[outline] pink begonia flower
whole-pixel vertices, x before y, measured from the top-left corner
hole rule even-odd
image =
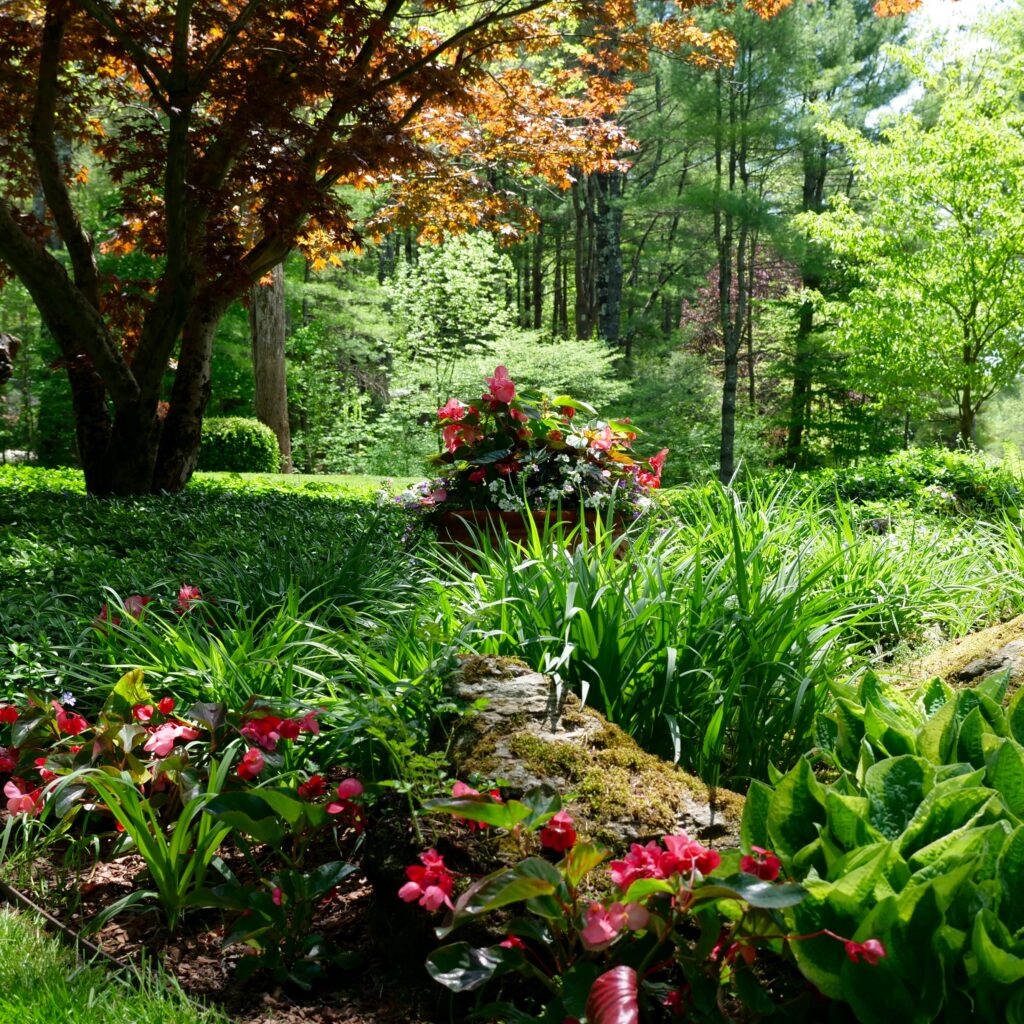
[[[450,398],[446,404],[437,410],[438,420],[449,419],[455,421],[463,420],[467,412],[467,407],[458,400],[454,398]]]
[[[321,712],[318,710],[312,710],[300,719],[298,723],[300,731],[318,735],[321,729],[316,719]]]
[[[463,798],[481,796],[480,792],[461,781],[457,781],[453,784],[452,793],[453,798]],[[470,832],[487,828],[487,823],[456,816],[454,820],[468,825]],[[498,803],[503,803],[498,789],[492,789],[486,794]]]
[[[88,728],[89,724],[85,718],[73,712],[69,712],[57,701],[50,701],[57,713],[56,722],[58,732],[74,736],[78,735]]]
[[[282,902],[282,890],[278,887],[274,886],[272,893],[272,902],[277,906],[281,906]]]
[[[99,616],[93,621],[93,625],[104,635],[108,635],[108,631],[105,624],[109,623],[114,626],[120,625],[121,621],[120,617],[110,615],[108,602],[104,602],[101,609]]]
[[[240,730],[243,737],[251,743],[257,744],[267,751],[274,751],[278,742],[281,738],[280,727],[282,723],[282,718],[269,714],[253,718],[247,721]]]
[[[398,894],[403,901],[410,902],[416,901],[428,911],[436,911],[443,905],[453,908],[451,897],[454,877],[443,862],[443,858],[433,848],[418,855],[423,866],[415,865],[406,868],[406,875],[411,880],[401,887]]]
[[[421,499],[420,506],[431,506],[440,504],[447,500],[448,495],[444,488],[437,488]]]
[[[0,724],[13,724],[17,721],[19,713],[17,708],[11,704],[7,706],[0,706]]]
[[[772,852],[758,846],[751,846],[752,854],[741,857],[740,872],[748,873],[766,881],[775,881],[780,874],[781,864],[779,858]]]
[[[524,423],[529,423],[529,417],[526,413],[512,407],[509,412],[510,417],[514,420]]]
[[[164,697],[158,703],[157,708],[162,715],[167,716],[172,713],[176,705],[175,699],[172,697]]]
[[[124,600],[124,607],[126,612],[133,620],[141,620],[144,614],[145,606],[152,602],[152,597],[137,595],[131,595]]]
[[[605,426],[590,442],[590,447],[595,450],[600,451],[609,451],[615,440],[609,427]]]
[[[502,948],[525,950],[526,946],[522,940],[516,936],[508,933],[508,937],[497,945]]]
[[[252,781],[262,772],[265,766],[265,761],[261,752],[255,747],[250,747],[246,752],[236,769],[237,775],[242,779],[246,781]]]
[[[10,814],[15,815],[24,813],[32,816],[36,815],[42,810],[42,789],[30,790],[26,783],[20,779],[13,778],[4,785],[4,794],[7,799],[7,809]]]
[[[8,774],[14,771],[17,764],[16,750],[14,747],[8,748],[0,747],[0,774]]]
[[[541,845],[557,852],[564,852],[572,848],[578,836],[573,828],[573,819],[564,811],[559,811],[552,817],[541,831],[539,836]]]
[[[191,609],[192,605],[203,600],[199,587],[183,584],[178,593],[175,610],[178,615],[184,615]]]
[[[515,384],[509,377],[508,369],[503,365],[499,365],[496,369],[493,376],[485,379],[490,391],[490,396],[499,403],[507,404],[512,401],[516,393]]]
[[[48,782],[52,781],[58,777],[56,773],[46,768],[47,758],[44,756],[35,759],[34,763],[39,773],[40,777],[44,782]]]
[[[621,891],[625,892],[633,881],[643,878],[663,879],[667,877],[663,866],[666,856],[659,844],[653,840],[644,846],[635,843],[631,845],[630,850],[623,860],[612,861],[609,867],[612,880]],[[670,865],[674,866],[674,862],[669,858]]]
[[[684,874],[690,874],[695,870],[704,875],[710,874],[721,863],[721,858],[717,851],[708,849],[685,834],[674,836],[664,836],[663,840],[668,853],[675,860],[675,870]]]
[[[624,927],[634,932],[646,927],[649,922],[649,912],[639,903],[631,903],[627,905],[617,902],[606,908],[602,904],[595,902],[586,910],[586,924],[581,933],[581,937],[588,949],[594,950],[603,948],[610,944]]]
[[[845,941],[844,946],[847,955],[852,962],[857,963],[861,960],[872,966],[878,965],[879,960],[886,957],[887,953],[881,941],[874,939],[869,939],[862,943],[858,943],[851,940]]]
[[[442,437],[445,448],[449,453],[454,453],[462,443],[462,434],[463,428],[458,424],[450,424],[442,427]]]
[[[177,739],[181,739],[187,742],[200,738],[200,731],[178,723],[171,722],[157,726],[150,737],[144,745],[144,750],[159,757],[165,757],[170,753]]]
[[[343,820],[347,820],[359,834],[363,831],[365,823],[361,808],[351,801],[365,792],[361,782],[355,778],[349,778],[340,783],[336,790],[337,796],[337,801],[329,803],[326,808],[328,814],[341,816]]]
[[[132,709],[133,718],[138,722],[143,723],[147,723],[153,718],[154,712],[153,706],[148,704],[135,704]]]

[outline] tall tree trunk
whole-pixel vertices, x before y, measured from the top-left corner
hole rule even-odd
[[[808,423],[813,380],[813,349],[812,334],[814,327],[814,304],[808,299],[803,302],[800,309],[800,318],[795,340],[795,357],[785,460],[787,467],[796,468],[800,462],[804,430]],[[811,279],[804,277],[805,287],[817,287],[817,282],[810,283]]]
[[[575,229],[575,263],[574,272],[575,294],[575,337],[580,338],[592,338],[596,323],[595,240],[594,235],[593,174],[573,183],[572,189]]]
[[[620,170],[606,173],[597,172],[592,175],[597,200],[595,214],[595,250],[596,260],[595,291],[598,337],[612,345],[618,346],[620,342],[621,308],[623,281],[623,268],[621,244],[622,198],[624,175]]]
[[[178,362],[168,413],[163,425],[153,480],[153,490],[175,492],[185,486],[195,469],[200,449],[202,420],[211,392],[211,372],[213,340],[219,322],[225,310],[222,303],[199,299],[193,307],[183,329]]]
[[[533,240],[531,272],[532,322],[532,327],[536,330],[540,330],[543,325],[543,306],[544,302],[543,273],[544,238],[544,224],[542,220]]]
[[[279,264],[271,271],[271,281],[268,285],[255,284],[250,291],[250,322],[255,389],[254,404],[257,419],[271,428],[277,438],[281,461],[281,473],[292,473],[292,463],[285,356],[286,326],[285,286],[283,264]]]

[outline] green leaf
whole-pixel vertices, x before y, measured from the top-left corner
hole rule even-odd
[[[770,841],[767,845],[780,857],[791,861],[801,849],[817,840],[820,825],[825,823],[824,795],[822,787],[815,777],[808,761],[802,758],[793,769],[782,778],[777,787],[771,802],[768,831]]]
[[[1018,743],[1024,744],[1024,687],[1020,687],[1014,694],[1007,708],[1006,715],[1008,726],[1011,734]]]
[[[448,813],[464,819],[510,830],[530,816],[531,808],[519,801],[513,799],[502,804],[490,797],[478,797],[444,798],[424,801],[423,808],[429,813]]]
[[[954,691],[943,679],[936,677],[928,683],[924,691],[922,698],[926,714],[931,717],[952,698]]]
[[[641,878],[633,881],[622,898],[625,903],[642,901],[652,894],[668,894],[676,892],[677,887],[666,880],[651,878]]]
[[[284,841],[287,831],[272,807],[254,791],[221,793],[205,804],[204,811],[217,821],[276,848]]]
[[[465,992],[477,989],[496,976],[520,969],[525,963],[521,950],[499,947],[473,948],[463,941],[436,949],[426,960],[427,971],[433,979],[454,992]]]
[[[951,700],[938,708],[918,732],[916,742],[918,753],[933,764],[944,764],[950,762],[956,731],[955,721],[957,703]]]
[[[1024,816],[1024,747],[1013,738],[1000,738],[997,745],[987,758],[987,782],[1000,793],[1011,813],[1019,817]]]
[[[694,890],[693,899],[694,904],[720,899],[735,899],[744,901],[753,907],[763,909],[780,909],[797,905],[807,897],[807,890],[799,884],[768,882],[748,873],[738,873],[723,879],[710,876],[705,883]]]
[[[1024,979],[1024,958],[1019,957],[997,945],[990,934],[988,925],[992,923],[988,919],[990,912],[984,911],[975,918],[970,947],[978,959],[978,974],[986,981],[1002,986],[1014,985]]]
[[[1001,705],[1005,698],[1009,686],[1011,673],[1009,667],[992,674],[975,686],[976,692],[988,698],[996,705]]]
[[[549,896],[558,890],[563,884],[562,876],[556,868],[541,858],[528,858],[511,867],[495,872],[471,885],[458,899],[448,922],[436,931],[441,939],[464,921],[507,905],[528,900],[540,896]]]
[[[574,887],[592,870],[603,862],[610,854],[610,850],[595,844],[577,844],[569,852],[566,859],[565,876],[570,885]]]
[[[926,791],[931,788],[934,775],[932,768],[925,760],[905,754],[878,762],[865,771],[864,790],[870,802],[869,820],[871,825],[888,838],[893,839],[901,834],[922,800]]]
[[[223,703],[213,703],[199,702],[192,705],[185,714],[186,718],[204,725],[211,731],[215,731],[223,725],[226,719],[227,709]]]
[[[1017,934],[1024,926],[1024,827],[1017,827],[1003,845],[997,865],[997,876],[1001,889],[1002,896],[999,906],[1000,917],[1013,934]]]
[[[533,788],[522,796],[522,801],[530,810],[530,815],[526,822],[526,828],[534,829],[543,824],[561,810],[562,806],[561,796],[554,788],[546,785],[542,785]]]
[[[743,849],[749,852],[753,844],[765,847],[768,843],[768,817],[773,794],[772,789],[761,781],[753,780],[749,787],[743,809],[740,837]]]
[[[153,703],[153,697],[145,684],[145,673],[138,668],[127,673],[114,685],[103,707],[103,713],[111,713],[122,719],[131,720],[133,707],[137,704],[148,704]]]

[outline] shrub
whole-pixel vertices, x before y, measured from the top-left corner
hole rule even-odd
[[[1016,504],[1020,501],[1019,480],[1012,472],[978,452],[957,451],[930,448],[900,451],[880,458],[867,460],[855,467],[826,470],[814,475],[817,481],[834,490],[840,497],[853,502],[908,500],[937,511],[979,512],[997,516],[1007,504]]]
[[[207,418],[203,423],[198,469],[208,471],[247,472],[279,472],[279,450],[276,436],[270,428],[256,420],[239,417]]]

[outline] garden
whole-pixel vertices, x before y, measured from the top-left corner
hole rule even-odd
[[[1024,135],[1024,14],[991,0],[722,1],[462,0],[11,0],[0,16],[0,1022],[156,1024],[669,1024],[674,1021],[798,1024],[1024,1024]]]

